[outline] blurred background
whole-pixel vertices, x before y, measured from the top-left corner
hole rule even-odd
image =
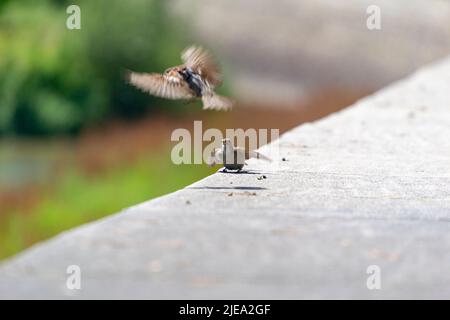
[[[218,0],[213,2],[178,0],[90,0],[71,1],[59,0],[0,0],[0,259],[7,257],[37,242],[69,228],[116,212],[124,208],[183,187],[217,170],[203,165],[173,165],[170,159],[171,133],[176,127],[192,129],[194,120],[203,120],[203,128],[279,128],[281,132],[307,121],[313,121],[347,106],[362,97],[406,75],[419,67],[450,54],[450,0],[398,0],[394,1],[336,0],[252,0],[240,1]],[[238,103],[233,112],[223,113],[201,110],[201,105],[161,99],[146,95],[124,83],[120,72],[124,69],[160,72],[181,62],[179,56],[183,48],[193,43],[205,46],[218,57],[225,75],[225,82],[221,92],[235,97]],[[67,8],[71,3],[81,7],[81,30],[66,29]],[[379,5],[381,12],[381,30],[367,30],[368,5]]]

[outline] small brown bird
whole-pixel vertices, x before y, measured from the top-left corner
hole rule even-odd
[[[127,72],[127,79],[129,83],[146,92],[156,96],[171,99],[186,99],[201,98],[203,103],[203,109],[228,110],[232,109],[233,103],[231,99],[215,94],[214,89],[221,84],[221,73],[214,59],[207,51],[200,47],[192,46],[183,51],[181,57],[185,64],[169,68],[163,74],[153,73],[137,73],[131,71]]]
[[[211,166],[218,164],[223,164],[224,167],[223,172],[227,172],[227,170],[237,170],[237,173],[241,171],[244,165],[248,164],[244,161],[253,158],[257,158],[262,159],[267,161],[271,161],[271,159],[263,155],[257,151],[251,150],[247,150],[243,148],[238,147],[234,147],[230,139],[226,138],[227,139],[222,139],[222,147],[214,149],[211,154],[208,160],[208,164]]]

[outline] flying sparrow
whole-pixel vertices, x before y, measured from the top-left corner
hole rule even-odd
[[[221,84],[221,73],[214,59],[207,51],[200,47],[192,46],[182,52],[181,57],[184,64],[169,68],[162,74],[156,73],[137,73],[131,71],[127,72],[127,79],[129,83],[146,92],[156,96],[171,99],[186,99],[201,98],[203,103],[203,109],[228,110],[232,108],[233,103],[231,99],[215,94],[214,89]]]
[[[263,155],[257,151],[251,150],[247,150],[243,148],[238,147],[234,147],[230,139],[226,138],[227,139],[222,139],[222,147],[214,149],[211,154],[208,160],[208,164],[211,166],[218,164],[223,164],[224,168],[223,172],[227,172],[227,170],[237,170],[237,173],[241,171],[244,165],[248,164],[244,161],[253,158],[257,158],[262,159],[267,161],[271,161],[271,159]]]

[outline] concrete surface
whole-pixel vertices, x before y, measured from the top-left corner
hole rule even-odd
[[[389,87],[345,110],[314,123],[303,125],[287,133],[273,144],[280,146],[280,156],[288,160],[269,163],[256,160],[251,161],[246,174],[230,174],[218,173],[172,194],[136,206],[110,217],[65,233],[38,245],[6,262],[0,268],[0,298],[275,298],[450,298],[450,58]],[[70,264],[81,267],[81,291],[71,291],[66,288],[67,268]],[[368,290],[366,269],[371,265],[378,265],[381,271],[381,290]],[[263,173],[268,179],[257,180]],[[269,145],[260,150],[268,153]]]

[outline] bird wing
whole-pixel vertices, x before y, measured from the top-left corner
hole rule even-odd
[[[212,88],[221,85],[221,73],[219,68],[216,62],[212,56],[209,52],[200,47],[192,46],[185,49],[182,53],[181,57],[186,67],[190,68],[196,73],[197,73],[205,79]]]
[[[128,82],[138,88],[145,92],[149,93],[156,96],[171,99],[183,99],[195,97],[188,86],[186,82],[181,79],[172,76],[168,77],[164,75],[156,73],[144,73],[128,72],[127,77]]]
[[[233,101],[230,99],[226,97],[218,95],[214,93],[203,94],[202,99],[203,105],[203,109],[207,110],[208,109],[215,110],[228,111],[232,109],[233,105]]]
[[[222,163],[222,150],[219,148],[215,148],[211,153],[207,161],[207,164],[211,166],[213,166],[217,164]]]

